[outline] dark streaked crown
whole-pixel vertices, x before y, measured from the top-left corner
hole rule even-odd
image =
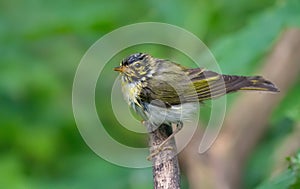
[[[143,58],[148,54],[142,53],[136,53],[134,54],[133,54],[122,60],[121,64],[122,66],[126,66],[131,64],[137,61],[139,61],[143,60]]]
[[[137,53],[130,55],[122,60],[120,67],[120,69],[124,77],[122,77],[128,81],[128,82],[137,81],[145,81],[148,77],[148,73],[152,70],[150,62],[151,62],[151,56],[145,53]]]

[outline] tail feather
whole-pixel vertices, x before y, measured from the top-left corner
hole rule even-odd
[[[260,76],[253,76],[249,77],[241,76],[237,76],[223,75],[223,79],[225,83],[226,89],[226,93],[234,92],[240,90],[245,90],[260,91],[279,92],[278,88],[271,82],[267,80]]]
[[[226,93],[230,93],[238,91],[254,91],[275,92],[279,92],[278,88],[271,82],[267,80],[260,76],[251,76],[249,77],[245,76],[223,75],[211,71],[207,71],[202,69],[189,69],[189,75],[193,83],[198,96],[199,101],[202,101],[210,99],[219,97],[225,95]]]
[[[260,76],[252,76],[248,77],[244,76],[226,75],[221,75],[211,71],[200,70],[198,74],[194,71],[193,73],[191,70],[191,79],[197,92],[199,102],[210,99],[219,97],[225,95],[226,93],[230,93],[243,90],[254,91],[277,92],[279,92],[278,88],[271,82],[267,80]]]

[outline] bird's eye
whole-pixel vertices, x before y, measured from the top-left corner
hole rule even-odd
[[[141,64],[140,63],[136,63],[135,66],[136,68],[140,68],[141,66]]]

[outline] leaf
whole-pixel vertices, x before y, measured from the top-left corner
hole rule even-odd
[[[288,157],[287,160],[288,160],[290,164],[289,168],[285,172],[273,179],[268,181],[266,181],[256,188],[259,189],[289,189],[287,188],[294,189],[298,189],[300,185],[300,151],[296,156],[292,157]]]
[[[258,187],[255,189],[286,189],[290,187],[296,180],[292,171],[288,170],[290,171],[287,171],[282,174],[274,179],[270,181],[267,181],[262,184]]]

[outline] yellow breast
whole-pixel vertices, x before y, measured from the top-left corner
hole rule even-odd
[[[132,106],[133,104],[131,103],[134,103],[139,106],[141,106],[140,104],[137,100],[139,94],[141,89],[141,85],[139,83],[135,82],[129,83],[125,81],[122,81],[122,90],[124,97],[128,104]]]

